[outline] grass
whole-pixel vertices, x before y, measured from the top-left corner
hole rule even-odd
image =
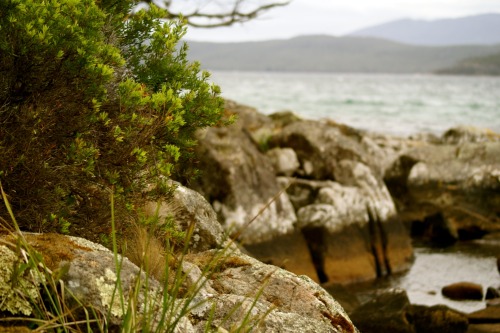
[[[0,239],[0,243],[14,255],[8,280],[16,296],[24,301],[23,307],[14,308],[19,315],[13,316],[7,315],[0,316],[0,328],[39,332],[175,332],[186,324],[188,314],[198,307],[209,307],[209,313],[203,329],[207,332],[223,332],[222,326],[229,328],[229,332],[248,332],[261,323],[271,309],[259,315],[252,314],[265,287],[265,283],[251,296],[252,302],[238,302],[215,326],[217,300],[199,296],[210,279],[214,279],[218,272],[229,267],[240,266],[246,264],[237,256],[233,256],[230,242],[224,247],[199,258],[197,264],[186,261],[189,255],[189,243],[194,231],[194,222],[185,232],[183,246],[179,249],[166,238],[164,243],[155,237],[154,227],[135,226],[135,243],[129,245],[135,248],[133,261],[141,268],[132,286],[122,285],[121,273],[124,268],[124,257],[120,254],[119,243],[116,236],[114,212],[114,197],[111,193],[111,221],[112,231],[111,238],[115,280],[108,308],[104,310],[74,295],[63,280],[70,269],[70,265],[59,265],[57,261],[52,262],[42,255],[40,243],[33,245],[29,235],[22,233],[0,182],[1,196],[12,222],[2,221],[4,237]],[[193,281],[191,268],[203,267]],[[236,315],[239,319],[236,325],[229,325]],[[6,300],[2,299],[0,308],[5,305]],[[54,256],[61,258],[61,254],[57,252]],[[118,312],[120,319],[115,320]]]

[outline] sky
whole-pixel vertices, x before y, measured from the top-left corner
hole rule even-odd
[[[256,19],[243,24],[237,24],[232,26],[213,29],[206,29],[188,28],[186,39],[190,40],[220,42],[253,41],[276,39],[285,39],[301,35],[320,34],[339,36],[370,26],[405,18],[429,20],[447,18],[453,18],[486,13],[500,13],[500,0],[341,0],[292,0],[288,6],[275,8]],[[235,0],[218,0],[222,2]]]

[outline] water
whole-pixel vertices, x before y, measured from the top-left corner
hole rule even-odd
[[[500,133],[500,77],[437,76],[429,75],[390,75],[307,73],[231,72],[213,72],[213,81],[221,86],[224,97],[255,107],[265,114],[283,110],[290,110],[305,118],[314,119],[328,118],[361,129],[404,136],[422,132],[438,134],[454,126],[469,125],[489,128]],[[363,301],[370,297],[374,292],[390,288],[402,288],[406,290],[412,303],[428,305],[443,304],[464,312],[471,312],[485,307],[484,301],[478,302],[469,301],[465,302],[452,301],[441,296],[441,287],[451,283],[465,281],[480,283],[484,289],[490,286],[500,287],[500,275],[496,268],[496,256],[500,254],[500,240],[462,243],[446,249],[427,248],[418,245],[415,249],[415,261],[410,270],[404,274],[350,287]]]
[[[459,243],[453,246],[444,249],[424,247],[420,245],[415,246],[415,260],[410,270],[402,274],[367,283],[349,286],[349,289],[355,293],[361,301],[365,301],[373,296],[377,292],[392,288],[400,288],[405,289],[412,304],[432,305],[443,304],[463,312],[468,313],[485,308],[485,301],[456,301],[445,298],[441,294],[441,288],[452,283],[466,281],[482,285],[485,292],[489,286],[500,288],[500,276],[496,264],[496,256],[500,254],[500,239],[495,240],[479,240]]]
[[[329,118],[356,128],[372,131],[405,136],[422,132],[438,134],[452,127],[460,125],[469,125],[488,128],[500,133],[500,77],[439,76],[433,75],[390,75],[311,73],[241,72],[213,72],[213,81],[221,86],[224,97],[255,107],[265,114],[283,110],[290,110],[305,118],[312,119]]]

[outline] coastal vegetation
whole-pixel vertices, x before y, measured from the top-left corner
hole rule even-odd
[[[9,196],[21,229],[41,232],[54,231],[83,236],[95,240],[109,236],[109,194],[115,193],[117,222],[137,219],[137,209],[145,200],[155,200],[168,194],[170,190],[167,182],[170,177],[185,175],[191,168],[180,167],[190,161],[190,152],[195,144],[193,133],[199,128],[220,124],[222,105],[218,87],[208,82],[209,74],[201,70],[198,63],[186,61],[187,46],[179,41],[187,30],[181,21],[162,21],[165,11],[153,5],[130,16],[135,1],[105,1],[83,0],[25,1],[10,0],[2,2],[0,24],[4,37],[0,42],[0,145],[1,149],[0,172],[2,183]],[[6,220],[6,213],[3,209],[0,213]]]

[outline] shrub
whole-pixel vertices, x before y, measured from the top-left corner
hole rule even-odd
[[[222,104],[218,87],[208,83],[209,73],[200,71],[199,64],[186,61],[187,45],[179,43],[186,30],[181,22],[168,22],[158,19],[166,14],[154,5],[129,17],[134,0],[3,0],[0,5],[0,27],[3,37],[0,41],[0,178],[14,208],[22,229],[36,231],[64,231],[94,240],[109,232],[109,192],[115,192],[117,222],[132,218],[143,200],[154,200],[169,193],[167,179],[193,169],[187,165],[191,158],[195,129],[221,123]]]

